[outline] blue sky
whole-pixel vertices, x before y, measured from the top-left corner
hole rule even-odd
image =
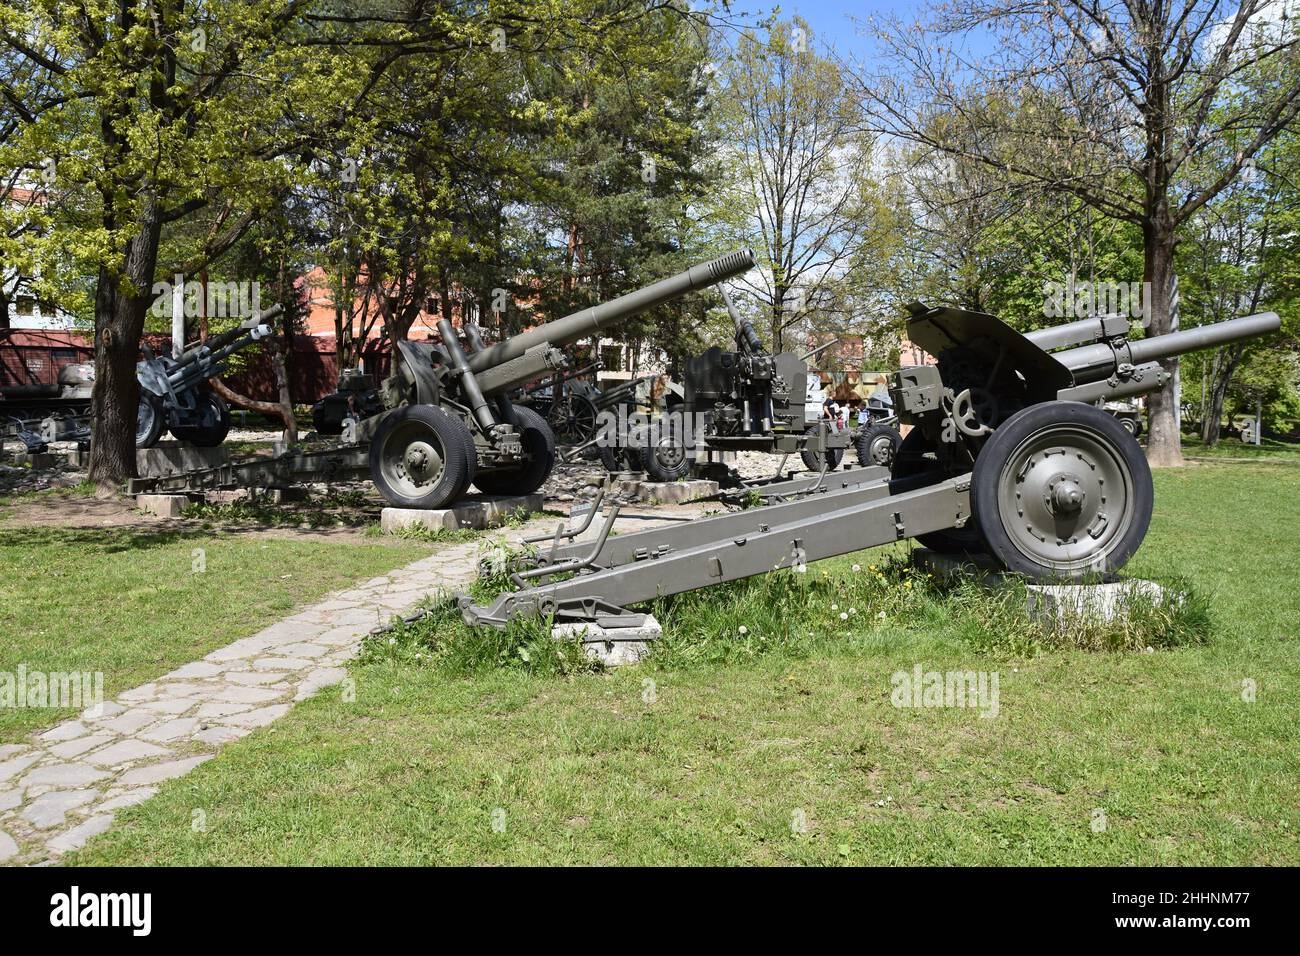
[[[768,14],[778,5],[782,19],[799,14],[809,23],[819,45],[827,43],[841,55],[852,59],[869,60],[874,50],[874,41],[863,33],[855,20],[864,22],[872,15],[881,16],[894,15],[907,22],[922,16],[930,4],[928,0],[799,0],[778,3],[759,0],[733,0],[731,5],[734,12],[750,14],[755,18]],[[976,56],[982,47],[987,49],[992,41],[986,34],[968,35],[963,46],[968,56]]]
[[[851,17],[865,21],[869,15],[896,14],[906,18],[913,17],[921,10],[923,3],[910,0],[861,0],[855,3],[844,0],[795,0],[779,3],[750,0],[733,0],[732,6],[735,11],[760,15],[769,13],[779,5],[781,17],[786,18],[797,14],[806,19],[819,41],[829,41],[840,53],[863,57],[870,54],[872,47],[871,40],[858,32],[858,27]]]

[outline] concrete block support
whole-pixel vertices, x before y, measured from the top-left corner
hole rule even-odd
[[[484,496],[463,500],[446,509],[424,509],[384,508],[381,514],[381,528],[384,533],[393,534],[408,528],[420,527],[432,530],[483,529],[501,526],[513,515],[527,516],[543,510],[543,498],[539,493],[523,496]]]

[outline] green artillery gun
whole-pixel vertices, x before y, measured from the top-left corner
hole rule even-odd
[[[155,354],[146,342],[143,346],[144,360],[137,364],[140,398],[137,420],[136,445],[140,448],[154,447],[166,429],[177,439],[202,447],[215,447],[223,442],[231,427],[230,412],[223,399],[206,385],[208,380],[224,371],[227,357],[270,335],[272,330],[265,322],[280,313],[283,307],[277,304],[231,329],[186,348],[178,358]]]
[[[802,356],[788,352],[768,354],[751,322],[740,315],[725,287],[719,289],[734,326],[734,351],[715,346],[686,361],[680,401],[667,401],[660,427],[643,429],[632,436],[620,462],[628,461],[657,481],[675,481],[693,471],[716,475],[726,483],[740,481],[722,465],[696,462],[696,451],[719,452],[749,450],[788,455],[798,452],[810,471],[835,470],[852,438],[850,430],[822,422],[817,377],[809,371],[808,361],[819,352],[838,343],[833,340]]]
[[[940,551],[986,553],[1007,570],[1037,579],[1078,581],[1115,571],[1128,561],[1145,537],[1154,504],[1151,474],[1141,448],[1119,421],[1093,404],[1157,390],[1168,377],[1158,362],[1183,353],[1268,334],[1280,328],[1277,314],[1267,313],[1131,341],[1127,319],[1092,318],[1023,335],[991,315],[952,308],[911,305],[908,338],[937,358],[937,365],[906,367],[893,374],[890,391],[899,418],[910,427],[891,472],[878,465],[767,486],[762,493],[777,503],[636,533],[610,536],[618,506],[611,507],[593,544],[576,540],[582,528],[557,528],[550,549],[535,554],[512,574],[517,590],[505,592],[485,606],[461,596],[461,614],[470,624],[503,627],[514,618],[531,615],[617,627],[642,623],[628,605],[911,538]]]
[[[529,494],[541,486],[551,472],[556,456],[553,430],[538,412],[510,401],[508,395],[526,384],[565,370],[568,360],[562,348],[657,306],[750,270],[754,261],[752,251],[742,250],[717,258],[623,296],[542,325],[488,347],[474,326],[466,327],[464,344],[448,319],[437,323],[442,344],[397,341],[401,360],[396,373],[384,381],[381,392],[386,411],[358,423],[356,439],[369,442],[370,474],[377,488],[394,506],[438,509],[460,497],[472,484],[487,494]]]
[[[155,355],[147,341],[141,345],[144,359],[136,364],[140,391],[136,435],[137,448],[153,448],[168,429],[175,438],[204,448],[222,444],[232,424],[228,407],[206,383],[226,370],[228,357],[272,334],[267,322],[283,309],[277,304],[232,329],[186,347],[179,357]],[[94,365],[80,362],[61,369],[58,386],[43,386],[33,399],[0,403],[0,416],[9,420],[8,432],[22,439],[33,452],[54,441],[80,441],[90,439],[90,404],[94,383]]]
[[[684,412],[704,430],[696,439],[713,451],[750,450],[787,454],[799,452],[807,469],[837,468],[849,443],[850,433],[822,424],[819,414],[808,415],[809,377],[808,361],[821,351],[837,343],[831,341],[802,356],[787,352],[768,354],[751,322],[740,315],[726,289],[720,290],[735,329],[735,352],[715,347],[686,362]]]

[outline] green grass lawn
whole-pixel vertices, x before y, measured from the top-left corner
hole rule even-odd
[[[1206,465],[1156,473],[1157,507],[1148,541],[1131,567],[1135,573],[1185,582],[1212,604],[1209,640],[1151,653],[1099,653],[973,641],[969,621],[934,595],[883,591],[882,607],[861,607],[841,634],[832,622],[819,640],[783,642],[714,634],[700,641],[666,638],[661,659],[609,674],[540,675],[512,656],[506,666],[457,671],[408,653],[385,660],[382,646],[354,669],[355,701],[336,689],[314,698],[131,810],[72,860],[88,864],[527,863],[835,863],[1294,864],[1300,860],[1300,757],[1294,721],[1300,706],[1300,593],[1295,576],[1300,557],[1300,481],[1275,466]],[[891,675],[920,663],[927,670],[996,670],[1001,688],[998,715],[987,720],[975,709],[893,707]],[[779,627],[782,609],[747,607],[743,588],[678,606],[680,629]],[[867,573],[878,551],[810,568],[808,588]],[[195,808],[207,814],[202,833],[191,828]],[[1254,682],[1254,701],[1243,699],[1244,681]]]
[[[30,671],[102,671],[106,697],[146,681],[288,615],[296,607],[429,554],[429,547],[416,542],[350,542],[316,536],[272,537],[243,531],[106,529],[74,530],[46,527],[0,528],[0,671],[13,672],[21,662]],[[50,726],[75,712],[54,709],[4,708],[0,710],[0,743],[16,742],[34,729]]]
[[[1183,435],[1182,451],[1188,457],[1199,457],[1274,460],[1300,463],[1300,444],[1263,437],[1259,446],[1247,444],[1234,437],[1224,437],[1213,447],[1207,446],[1198,439]]]

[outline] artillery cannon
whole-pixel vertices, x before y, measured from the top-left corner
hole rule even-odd
[[[531,615],[617,627],[642,623],[628,605],[911,538],[938,550],[984,552],[1006,569],[1036,579],[1076,581],[1117,570],[1129,560],[1144,539],[1154,505],[1150,470],[1137,442],[1116,420],[1092,403],[1154,391],[1167,379],[1160,361],[1186,352],[1267,334],[1280,328],[1277,314],[1267,313],[1131,341],[1127,319],[1093,318],[1024,335],[990,315],[953,308],[911,305],[908,338],[937,358],[937,365],[906,367],[893,374],[890,391],[899,418],[911,427],[892,469],[874,466],[767,487],[776,503],[663,528],[610,537],[618,506],[610,508],[594,544],[576,541],[579,529],[557,529],[550,550],[535,554],[512,574],[516,589],[483,606],[462,595],[458,606],[469,624],[503,627],[514,618]]]
[[[715,346],[686,361],[682,401],[674,406],[667,426],[647,431],[647,447],[640,448],[638,459],[653,479],[668,482],[685,476],[692,467],[690,449],[702,447],[710,451],[754,450],[782,454],[800,453],[806,467],[815,471],[837,468],[850,441],[850,431],[825,427],[810,398],[817,381],[810,375],[807,360],[836,343],[832,341],[802,356],[787,352],[769,355],[751,322],[739,313],[725,288],[719,289],[734,327],[734,352]]]
[[[136,364],[140,395],[137,417],[136,444],[138,448],[154,447],[168,428],[177,439],[205,447],[220,445],[231,427],[230,412],[221,397],[204,386],[208,380],[226,370],[226,358],[271,334],[265,322],[283,309],[277,304],[237,327],[186,348],[178,358],[155,355],[148,343],[142,343],[143,360]],[[34,398],[26,402],[7,401],[0,405],[0,415],[8,420],[7,433],[20,438],[34,451],[53,441],[83,441],[90,438],[90,406],[95,377],[93,363],[75,363],[60,370],[57,386],[40,386],[33,389]]]
[[[223,398],[205,386],[208,380],[224,371],[227,359],[236,352],[270,335],[271,330],[265,321],[281,313],[283,307],[277,304],[233,328],[185,349],[179,357],[156,356],[146,342],[143,346],[144,360],[137,364],[140,397],[135,444],[140,448],[153,447],[167,429],[178,439],[202,447],[215,447],[223,442],[231,426],[230,412]]]
[[[372,479],[385,498],[400,507],[439,508],[461,496],[471,484],[489,494],[529,494],[541,486],[549,475],[556,457],[554,432],[538,412],[510,401],[508,395],[528,383],[566,370],[568,359],[560,349],[657,306],[750,270],[754,261],[752,251],[742,249],[609,301],[579,311],[487,347],[475,326],[466,326],[464,345],[450,321],[444,319],[437,324],[441,345],[403,341],[395,343],[402,362],[380,389],[387,412],[363,420],[356,428],[357,439],[370,441],[369,460]]]

